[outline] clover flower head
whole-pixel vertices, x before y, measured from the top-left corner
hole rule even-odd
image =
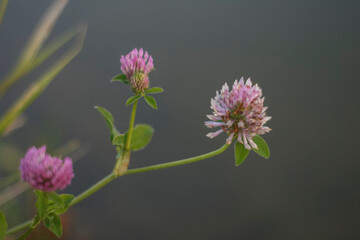
[[[63,189],[70,184],[73,177],[74,177],[72,161],[70,158],[66,157],[63,162],[59,157],[53,157],[46,153],[46,146],[43,146],[39,148],[32,147],[28,150],[24,158],[21,159],[20,164],[21,178],[25,181],[29,183],[34,189],[41,190],[46,192],[50,192]]]
[[[220,130],[207,134],[208,137],[213,138],[223,132],[227,133],[228,137],[226,141],[230,145],[234,137],[248,149],[251,150],[251,148],[257,149],[258,147],[252,139],[255,135],[262,135],[272,130],[268,127],[263,125],[272,118],[266,115],[265,111],[268,108],[263,106],[264,102],[264,97],[262,97],[262,90],[256,83],[254,86],[249,78],[244,84],[244,80],[242,77],[239,82],[236,79],[230,91],[227,83],[224,84],[219,94],[217,90],[215,98],[211,99],[211,109],[213,109],[213,114],[206,116],[212,121],[206,121],[204,125],[210,128],[220,127]]]
[[[135,48],[135,49],[125,56],[122,55],[120,60],[121,64],[121,69],[126,76],[130,82],[132,89],[136,94],[142,94],[145,90],[149,88],[149,81],[148,74],[154,69],[153,58],[149,55],[147,51],[144,52],[142,48],[139,50]]]

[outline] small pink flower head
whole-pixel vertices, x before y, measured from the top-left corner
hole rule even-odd
[[[212,121],[206,121],[204,125],[210,128],[221,127],[220,130],[207,134],[208,137],[212,138],[223,132],[226,132],[228,136],[227,141],[226,139],[227,144],[231,144],[233,138],[236,137],[238,141],[244,145],[246,149],[252,150],[251,148],[257,149],[258,148],[252,139],[256,135],[261,135],[272,130],[268,126],[263,126],[271,117],[266,116],[265,110],[268,108],[263,106],[264,101],[264,97],[262,97],[262,91],[256,83],[253,87],[251,80],[249,78],[244,84],[244,80],[242,77],[239,81],[235,80],[231,92],[226,82],[219,93],[217,90],[215,98],[211,99],[211,107],[213,110],[213,114],[206,116]]]
[[[20,162],[20,166],[21,176],[23,180],[27,182],[35,189],[41,190],[47,192],[51,192],[55,191],[59,189],[61,190],[70,184],[72,179],[74,176],[72,162],[70,158],[66,157],[63,162],[60,158],[53,157],[46,153],[46,146],[43,146],[37,149],[35,147],[31,147],[27,152],[24,158],[22,158]]]
[[[149,88],[149,80],[148,75],[154,68],[153,60],[151,56],[147,52],[142,49],[138,50],[136,48],[125,56],[122,55],[120,60],[121,64],[121,69],[127,78],[130,82],[132,89],[136,94],[142,94],[145,90]]]

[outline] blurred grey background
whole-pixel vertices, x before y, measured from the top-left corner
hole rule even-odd
[[[210,140],[204,135],[209,131],[203,124],[210,111],[210,100],[226,81],[230,84],[241,76],[250,77],[263,88],[269,115],[274,117],[268,124],[274,130],[265,136],[271,150],[271,158],[266,160],[252,153],[240,167],[235,167],[232,148],[212,159],[186,166],[128,176],[119,179],[72,209],[71,239],[335,239],[360,239],[359,221],[360,211],[359,138],[360,102],[359,91],[360,81],[360,1],[226,1],[114,1],[77,0],[69,3],[52,33],[51,38],[79,22],[88,22],[89,26],[84,48],[81,53],[51,84],[26,112],[29,122],[6,140],[17,143],[24,151],[32,145],[48,144],[51,149],[77,137],[90,148],[90,153],[75,165],[75,178],[66,192],[78,194],[110,172],[114,163],[115,152],[109,141],[109,135],[106,124],[94,106],[101,105],[113,113],[119,129],[123,131],[127,128],[131,108],[123,104],[132,92],[122,84],[109,82],[113,76],[120,73],[119,57],[137,47],[144,47],[153,57],[156,70],[150,74],[151,85],[163,87],[166,92],[156,96],[160,108],[157,112],[140,101],[136,123],[150,123],[156,130],[152,141],[145,150],[133,153],[130,168],[171,161],[211,151],[221,146],[225,140],[225,135]],[[49,0],[12,0],[9,4],[0,32],[0,71],[2,78],[14,63],[41,15],[49,4]],[[14,86],[0,102],[1,115],[49,62]]]

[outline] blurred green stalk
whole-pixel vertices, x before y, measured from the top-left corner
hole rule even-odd
[[[2,136],[5,131],[10,124],[44,91],[48,85],[63,68],[81,51],[83,44],[86,32],[86,28],[84,28],[77,38],[77,41],[73,47],[66,53],[51,67],[47,70],[43,76],[29,87],[23,94],[12,106],[5,114],[0,120],[0,136]]]
[[[38,56],[44,43],[47,39],[53,28],[57,20],[63,11],[65,7],[69,0],[55,0],[46,11],[41,19],[38,24],[29,40],[20,57],[17,64],[7,77],[1,82],[0,87],[0,97],[5,94],[9,87],[16,82],[22,77],[36,67],[39,63],[34,65],[33,63]],[[4,6],[4,3],[8,1],[6,0],[2,2]],[[0,20],[1,22],[1,13],[0,11]],[[1,11],[4,11],[2,7]]]
[[[0,6],[0,26],[2,22],[2,20],[3,18],[5,13],[8,2],[8,0],[3,0]]]

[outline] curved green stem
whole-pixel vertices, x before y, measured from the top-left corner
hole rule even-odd
[[[123,175],[127,175],[141,173],[149,171],[162,169],[172,167],[179,166],[192,163],[212,157],[220,154],[226,150],[229,146],[228,144],[224,144],[223,146],[216,150],[208,153],[197,156],[184,159],[166,163],[153,165],[146,167],[138,168],[129,170]],[[113,172],[86,190],[75,198],[70,204],[70,207],[80,202],[93,194],[117,178],[117,175]],[[11,229],[6,232],[7,235],[12,234],[31,225],[33,222],[33,220],[30,220]]]
[[[193,157],[181,160],[160,164],[153,165],[146,167],[131,169],[127,171],[126,175],[140,173],[155,170],[183,165],[195,162],[212,157],[217,155],[220,154],[226,150],[229,146],[228,144],[224,144],[222,147],[214,151],[208,153]]]
[[[30,219],[32,220],[29,220],[12,228],[7,231],[6,234],[6,235],[10,235],[23,229],[28,227],[33,224],[34,220],[35,219]]]

